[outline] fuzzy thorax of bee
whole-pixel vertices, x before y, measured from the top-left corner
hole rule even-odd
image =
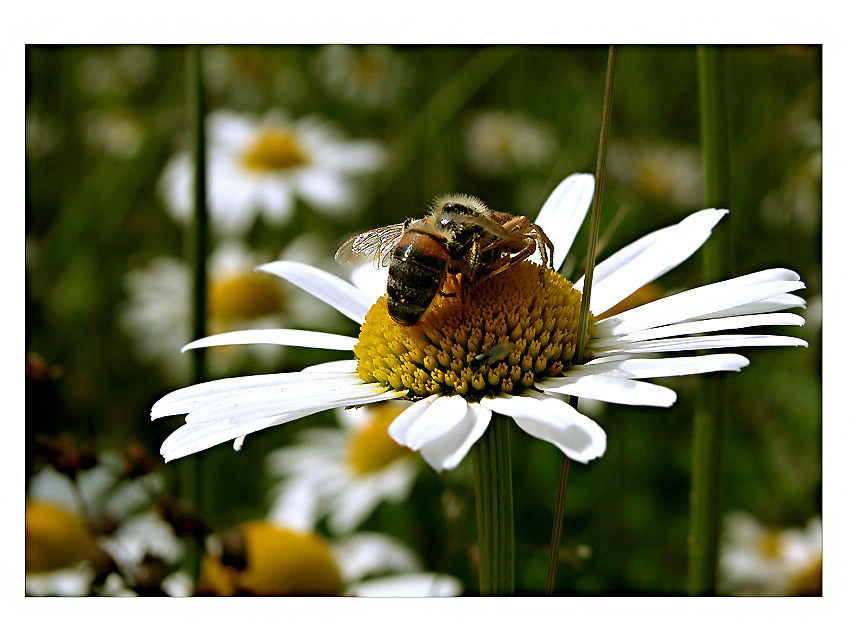
[[[443,289],[415,326],[402,326],[389,317],[385,295],[367,313],[354,351],[358,361],[358,374],[364,382],[377,382],[401,391],[407,390],[408,398],[414,399],[436,394],[447,395],[457,394],[471,398],[521,393],[542,378],[557,375],[568,365],[575,352],[581,295],[572,284],[554,271],[529,262],[521,262],[503,272],[462,290],[458,278],[449,275]]]

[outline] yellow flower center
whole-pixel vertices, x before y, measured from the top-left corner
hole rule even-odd
[[[350,466],[357,474],[364,475],[381,470],[397,459],[411,453],[408,448],[399,445],[388,435],[388,427],[397,416],[401,413],[402,409],[389,403],[385,403],[372,408],[363,408],[369,411],[370,419],[366,425],[352,434],[349,443],[347,458]]]
[[[211,319],[223,325],[260,317],[280,311],[285,303],[280,289],[271,278],[251,272],[238,272],[212,279],[208,289],[208,311]]]
[[[27,572],[46,572],[73,565],[83,560],[94,558],[98,552],[93,535],[88,525],[77,516],[58,506],[43,502],[27,502],[25,510],[25,568]]]
[[[410,327],[401,326],[388,316],[386,297],[380,298],[368,312],[354,350],[358,363],[358,375],[364,382],[377,382],[397,390],[406,390],[411,400],[434,394],[459,395],[475,398],[505,394],[520,394],[537,380],[559,374],[575,352],[581,293],[556,272],[528,262],[522,262],[498,275],[462,290],[456,276],[447,277],[444,292],[438,295],[417,323]]]
[[[277,526],[264,521],[251,521],[242,525],[234,532],[230,532],[230,539],[226,544],[224,555],[220,557],[208,555],[204,558],[200,589],[202,593],[213,593],[220,596],[243,594],[274,596],[291,595],[338,595],[342,589],[341,575],[327,543],[316,535],[298,532]]]
[[[295,135],[289,129],[278,127],[269,127],[260,132],[253,144],[243,153],[242,162],[244,166],[253,171],[262,172],[270,172],[287,170],[307,163],[307,155]]]

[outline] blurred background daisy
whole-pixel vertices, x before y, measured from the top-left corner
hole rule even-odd
[[[211,334],[241,329],[332,325],[332,313],[325,304],[313,303],[299,297],[294,301],[286,288],[265,273],[253,271],[266,258],[260,253],[250,251],[244,242],[231,239],[222,242],[210,255],[207,296],[208,330]],[[127,300],[119,309],[119,321],[132,340],[136,353],[144,361],[156,364],[171,382],[187,378],[191,362],[189,355],[180,351],[191,335],[192,315],[191,297],[192,281],[191,266],[182,260],[167,256],[158,256],[148,266],[128,272],[126,278]],[[213,373],[219,376],[254,364],[254,371],[271,370],[286,353],[279,347],[261,345],[244,348],[217,348],[208,359]],[[314,261],[328,249],[317,236],[302,236],[293,240],[280,255],[284,258],[306,259]]]
[[[270,512],[270,519],[302,529],[313,529],[318,521],[326,517],[328,529],[335,535],[350,533],[367,519],[381,502],[399,503],[407,499],[420,466],[419,461],[410,450],[398,444],[389,436],[388,425],[407,407],[401,403],[390,402],[377,406],[334,410],[342,429],[314,428],[301,430],[294,445],[269,454],[267,466],[272,476],[283,478],[273,489],[274,500]]]
[[[721,592],[728,595],[749,596],[801,596],[822,594],[823,545],[821,519],[815,516],[802,528],[766,528],[750,512],[734,511],[727,514],[724,520],[724,533],[720,559],[720,584]]]
[[[296,198],[306,202],[313,211],[333,217],[353,214],[360,200],[356,178],[378,171],[385,161],[386,152],[379,142],[372,140],[347,140],[336,125],[319,116],[310,115],[295,120],[282,111],[272,110],[260,117],[220,109],[208,116],[208,204],[214,228],[224,234],[245,234],[259,215],[270,225],[279,225],[288,220],[295,210]],[[169,212],[180,223],[191,221],[193,173],[189,153],[179,153],[169,161],[162,176],[161,191]]]

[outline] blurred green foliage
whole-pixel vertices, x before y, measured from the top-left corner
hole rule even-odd
[[[115,321],[126,295],[125,274],[161,255],[182,256],[187,232],[168,217],[156,187],[166,161],[188,141],[183,47],[37,47],[27,48],[27,352],[37,354],[52,373],[27,380],[27,439],[66,432],[97,451],[124,447],[137,440],[153,451],[182,420],[148,421],[150,404],[173,387],[153,365],[135,359],[130,338]],[[419,215],[435,195],[448,191],[473,192],[498,209],[533,215],[556,184],[569,173],[594,171],[606,57],[605,47],[513,46],[506,47],[400,46],[391,51],[403,67],[395,100],[381,109],[347,100],[320,80],[316,62],[320,47],[205,47],[209,111],[223,108],[258,114],[277,107],[296,117],[315,113],[334,122],[351,137],[379,139],[391,151],[390,160],[367,194],[361,215],[329,223],[302,205],[288,224],[274,228],[258,221],[248,237],[249,246],[276,254],[302,232],[320,233],[333,247],[355,232]],[[724,509],[746,508],[769,525],[800,525],[820,510],[821,465],[820,300],[821,225],[820,176],[821,51],[818,46],[734,47],[727,53],[732,139],[732,213],[723,222],[734,237],[734,276],[777,265],[797,270],[807,285],[807,326],[793,333],[808,339],[810,348],[744,352],[752,364],[731,379],[732,417],[725,440]],[[586,467],[573,463],[567,493],[562,559],[556,590],[571,594],[675,594],[683,592],[686,566],[691,419],[697,378],[665,380],[680,396],[673,409],[607,407],[593,415],[608,432],[608,452]],[[619,51],[607,179],[602,206],[603,255],[702,206],[700,184],[676,194],[689,168],[676,152],[699,156],[695,50],[690,47],[625,46]],[[409,540],[430,567],[458,575],[475,592],[475,520],[468,460],[456,471],[442,475],[424,471],[407,503],[382,506],[364,525]],[[250,436],[239,454],[226,445],[201,453],[206,522],[218,529],[264,515],[270,481],[263,471],[263,458],[303,428],[335,423],[329,412]],[[543,589],[560,457],[556,448],[516,431],[513,436],[518,592],[535,593]],[[545,163],[495,174],[475,169],[468,159],[466,136],[477,113],[485,109],[517,114],[546,126],[555,151]],[[699,260],[692,259],[660,280],[667,292],[700,285]],[[292,371],[324,359],[322,353],[289,348],[283,368]],[[646,149],[669,149],[667,164],[647,165]],[[586,243],[585,228],[576,240],[572,268],[578,269]],[[354,325],[340,317],[336,332],[354,335]],[[174,479],[177,461],[162,470]]]

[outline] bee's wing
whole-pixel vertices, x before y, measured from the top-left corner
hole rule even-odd
[[[386,264],[392,249],[404,232],[404,223],[399,223],[364,232],[349,239],[336,252],[335,258],[338,263],[353,265],[362,265],[371,259],[376,267]]]

